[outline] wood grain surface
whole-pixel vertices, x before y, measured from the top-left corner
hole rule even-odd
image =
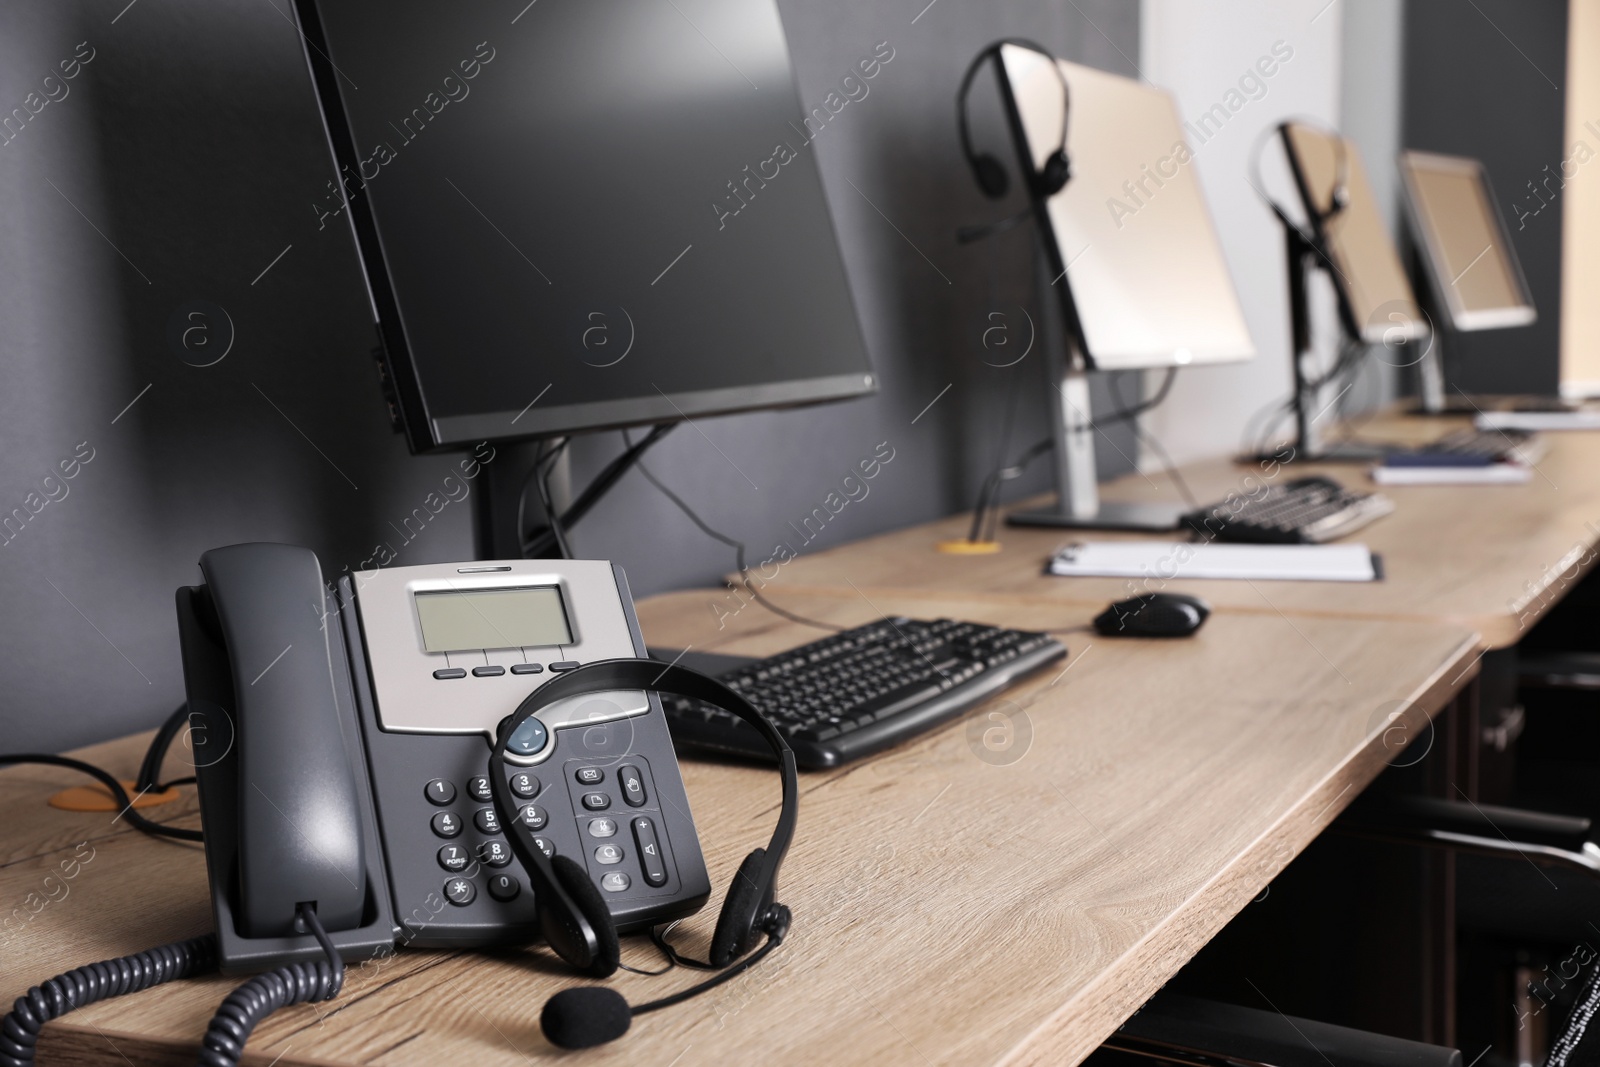
[[[967,536],[969,513],[805,556],[779,567],[766,592],[780,603],[786,590],[808,586],[850,593],[877,588],[930,598],[954,595],[1102,605],[1136,593],[1161,590],[1199,594],[1215,607],[1269,614],[1446,620],[1476,630],[1490,649],[1511,646],[1593,566],[1600,537],[1600,433],[1547,433],[1551,448],[1529,484],[1518,486],[1389,486],[1379,490],[1395,501],[1397,511],[1345,539],[1367,544],[1382,557],[1385,579],[1372,583],[1074,578],[1044,576],[1044,563],[1060,547],[1073,541],[1138,539],[1176,541],[1184,536],[1000,526],[1001,552],[990,556],[949,555],[936,550],[938,542]],[[1353,489],[1377,490],[1359,465],[1281,465],[1274,471],[1216,460],[1185,466],[1180,472],[1200,501],[1207,504],[1306,474],[1325,472]],[[1361,438],[1418,443],[1467,424],[1463,419],[1381,416],[1361,428]],[[1179,498],[1167,476],[1131,474],[1101,488],[1105,500],[1175,501]],[[1039,508],[1054,499],[1042,497],[1008,506],[1006,511]],[[752,551],[751,559],[766,559],[772,553]]]
[[[510,946],[491,954],[410,950],[352,967],[345,993],[332,1004],[286,1008],[256,1031],[248,1064],[618,1063],[1075,1064],[1244,907],[1392,758],[1396,725],[1413,732],[1473,675],[1476,636],[1450,624],[1217,614],[1194,640],[1175,642],[1066,638],[1073,656],[957,722],[867,762],[803,777],[801,822],[779,894],[796,915],[790,940],[764,964],[706,997],[640,1019],[625,1040],[585,1054],[558,1053],[541,1038],[536,1020],[546,997],[575,983],[543,948]],[[27,985],[78,964],[209,931],[211,919],[199,846],[148,839],[101,815],[63,813],[44,805],[54,788],[79,782],[69,772],[29,767],[0,772],[0,800],[11,814],[0,830],[0,915],[34,914],[0,933],[6,1003]],[[41,1064],[188,1064],[211,1013],[236,981],[213,976],[80,1009],[45,1029]],[[712,873],[716,905],[737,862],[769,836],[779,795],[775,774],[761,768],[685,759],[684,773]],[[657,597],[639,606],[651,644],[766,655],[819,636],[753,606],[719,622],[712,589]],[[1082,625],[1084,606],[968,600],[794,593],[796,608],[847,625],[899,610],[1047,628]],[[700,976],[679,970],[657,978],[620,972],[610,983],[636,1002],[686,987]],[[92,748],[85,756],[131,777],[146,735]],[[701,952],[716,912],[712,906],[685,924],[685,946]],[[647,940],[625,939],[624,961],[654,969],[659,960]],[[198,825],[190,789],[170,813],[186,825]],[[62,881],[63,861],[90,854]]]

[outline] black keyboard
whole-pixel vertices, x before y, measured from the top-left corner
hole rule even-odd
[[[1544,439],[1528,431],[1516,430],[1484,430],[1465,428],[1447,434],[1427,444],[1391,453],[1384,459],[1388,466],[1478,466],[1501,462],[1535,465],[1548,450]]]
[[[886,618],[765,659],[746,661],[718,677],[768,716],[788,739],[801,767],[833,767],[872,754],[927,731],[1011,685],[1016,679],[1066,655],[1065,646],[1047,635],[950,620],[922,621],[898,617]],[[676,744],[771,760],[772,752],[743,720],[695,701],[663,697],[671,733]]]
[[[1324,476],[1308,476],[1270,487],[1252,496],[1239,494],[1231,504],[1226,501],[1184,515],[1183,524],[1206,540],[1255,543],[1321,543],[1342,537],[1393,511],[1393,502],[1380,494],[1355,492]]]

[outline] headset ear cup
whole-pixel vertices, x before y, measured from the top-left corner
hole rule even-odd
[[[993,155],[981,154],[972,159],[972,166],[977,183],[982,191],[991,199],[998,199],[1004,196],[1009,186],[1009,180],[1005,169]]]
[[[1064,152],[1058,150],[1048,158],[1040,175],[1041,194],[1049,197],[1060,191],[1070,179],[1071,173],[1070,163]]]
[[[709,961],[713,967],[724,967],[751,947],[758,918],[757,911],[761,904],[759,897],[756,878],[765,857],[765,849],[757,848],[745,858],[733,879],[717,921],[709,951]]]
[[[606,903],[585,870],[569,857],[558,855],[551,859],[551,865],[557,878],[593,928],[599,945],[599,952],[589,968],[583,968],[585,973],[598,978],[606,977],[615,972],[620,961],[620,947],[618,934]]]

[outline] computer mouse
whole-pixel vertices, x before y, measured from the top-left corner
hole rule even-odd
[[[1198,597],[1175,593],[1152,593],[1133,597],[1113,603],[1093,620],[1094,630],[1104,636],[1159,637],[1187,637],[1196,632],[1210,615],[1210,606]]]

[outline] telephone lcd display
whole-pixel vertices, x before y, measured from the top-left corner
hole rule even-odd
[[[571,644],[572,634],[559,588],[555,586],[457,589],[415,592],[414,598],[427,652],[454,652]]]

